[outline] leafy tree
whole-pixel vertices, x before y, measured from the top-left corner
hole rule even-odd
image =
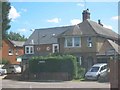
[[[20,35],[19,33],[11,32],[8,34],[7,33],[7,38],[11,40],[20,41],[26,41],[27,39],[27,37],[26,39],[24,35]]]
[[[2,35],[3,39],[6,38],[7,30],[11,27],[9,23],[10,23],[10,19],[8,17],[10,8],[11,8],[10,4],[11,3],[6,0],[4,0],[4,2],[0,0],[0,8],[3,10],[0,10],[2,14],[0,18],[0,19],[2,23],[2,27],[0,28],[2,31]]]

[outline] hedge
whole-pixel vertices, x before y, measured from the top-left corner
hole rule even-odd
[[[57,55],[59,56],[54,56],[40,57],[33,57],[33,58],[29,60],[29,65],[30,73],[35,73],[33,74],[44,72],[66,72],[71,75],[72,78],[76,78],[77,74],[77,62],[76,57],[75,57],[71,55]]]

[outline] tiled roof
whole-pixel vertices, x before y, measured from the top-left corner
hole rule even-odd
[[[107,38],[118,39],[118,34],[113,31],[110,29],[104,27],[95,22],[90,20],[86,20],[86,24],[88,22],[95,32],[99,35]],[[120,36],[120,35],[119,34],[119,36]]]
[[[23,47],[24,43],[26,42],[22,41],[16,41],[10,40],[11,43],[15,46],[19,47]]]
[[[76,26],[70,27],[72,28],[60,34],[62,35],[59,36],[75,36],[80,35],[78,36],[82,35],[82,33],[79,26],[78,25],[74,25]]]
[[[71,28],[74,26],[67,26],[63,27],[58,27],[52,28],[40,29],[36,29],[33,33],[25,43],[25,45],[34,44],[36,45],[41,44],[48,44],[57,43],[57,36],[62,33],[66,31],[67,30],[73,29]]]
[[[36,29],[33,33],[25,43],[25,45],[33,44],[37,45],[38,44],[48,44],[57,43],[57,39],[58,37],[67,36],[72,36],[76,35],[77,37],[77,35],[86,36],[99,36],[104,37],[108,39],[112,39],[115,40],[113,39],[117,40],[118,38],[118,34],[109,29],[105,28],[97,23],[88,19],[83,22],[77,25],[70,26],[58,27],[50,28],[40,29]]]
[[[116,54],[120,54],[120,46],[116,43],[113,41],[109,39],[107,39],[104,43],[104,44],[100,50],[97,54],[98,55],[115,55],[115,53],[116,51]]]
[[[108,40],[108,41],[116,52],[119,54],[120,54],[120,46],[116,43],[111,40]]]

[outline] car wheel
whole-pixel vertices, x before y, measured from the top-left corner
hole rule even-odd
[[[13,71],[10,73],[15,74],[15,72]]]
[[[100,79],[100,75],[98,75],[97,78],[98,81]]]

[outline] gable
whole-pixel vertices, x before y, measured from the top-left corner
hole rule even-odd
[[[82,33],[79,26],[77,25],[73,26],[70,26],[72,27],[68,30],[67,30],[60,35],[61,36],[77,36],[82,35]]]
[[[111,40],[106,40],[106,41],[101,48],[98,54],[96,55],[107,55],[107,52],[111,51],[109,50],[114,50],[119,54],[120,54],[119,49],[120,46]]]

